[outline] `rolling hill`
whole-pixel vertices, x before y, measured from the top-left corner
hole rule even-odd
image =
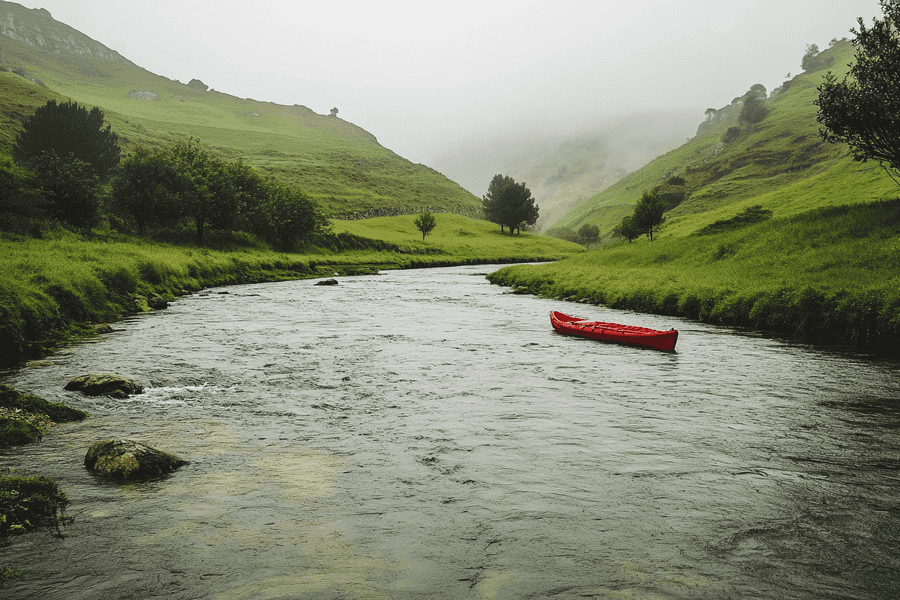
[[[855,162],[850,158],[846,146],[825,144],[819,137],[814,101],[818,96],[817,88],[828,69],[842,75],[853,58],[852,45],[842,40],[820,54],[821,63],[830,66],[796,76],[771,92],[767,101],[769,113],[760,123],[742,127],[739,135],[727,142],[723,139],[730,128],[737,127],[744,90],[735,90],[739,97],[730,105],[714,112],[690,141],[663,155],[577,206],[556,222],[552,228],[568,227],[575,230],[585,223],[599,225],[603,239],[610,241],[612,229],[629,213],[642,194],[676,177],[682,179],[687,198],[669,212],[661,236],[686,236],[714,222],[730,218],[755,205],[771,210],[776,219],[830,206],[870,202],[897,196],[897,187],[877,164]]]
[[[165,145],[191,136],[223,157],[232,160],[240,159],[265,174],[307,191],[328,214],[376,210],[409,210],[426,207],[473,214],[480,206],[480,200],[433,169],[409,161],[380,145],[372,134],[336,116],[320,115],[301,105],[288,106],[240,98],[210,90],[197,79],[186,84],[151,73],[72,28],[57,21],[44,9],[27,9],[15,3],[0,1],[0,102],[0,154],[8,154],[22,119],[50,99],[69,100],[101,108],[127,153],[137,145]]]

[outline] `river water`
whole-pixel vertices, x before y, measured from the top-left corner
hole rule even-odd
[[[0,588],[2,598],[350,599],[577,598],[894,598],[900,593],[900,363],[726,328],[519,295],[488,283],[483,276],[490,266],[388,272],[341,280],[340,286],[315,286],[311,280],[221,288],[179,299],[169,310],[127,319],[100,342],[78,345],[50,358],[54,365],[6,373],[5,384],[89,411],[91,420],[57,426],[42,442],[0,455],[0,466],[32,470],[56,478],[70,497],[73,522],[62,540],[45,531],[11,539],[0,548],[0,566],[26,571]],[[112,437],[132,438],[192,461],[166,479],[122,485],[86,472],[82,458],[91,442]],[[680,330],[677,352],[670,354],[556,335],[548,322],[551,308],[589,318]],[[61,390],[69,378],[96,370],[132,374],[153,387],[125,401],[87,398]]]

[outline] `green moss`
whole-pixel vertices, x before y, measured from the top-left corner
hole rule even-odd
[[[60,527],[73,520],[65,516],[65,508],[70,504],[67,496],[53,479],[42,476],[29,476],[17,474],[0,475],[0,537],[5,537],[11,534],[26,532],[42,527],[56,527],[58,534]]]
[[[51,403],[37,396],[22,393],[7,385],[0,384],[0,408],[13,409],[18,409],[34,415],[44,415],[54,422],[59,423],[63,422],[80,421],[90,416],[86,412],[73,408],[61,403]]]

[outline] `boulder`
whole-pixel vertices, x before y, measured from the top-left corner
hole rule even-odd
[[[189,462],[176,456],[150,447],[132,440],[124,439],[120,440],[102,440],[92,444],[85,455],[84,464],[87,469],[118,479],[131,479],[162,476],[170,473]]]
[[[90,396],[99,396],[103,395],[115,398],[124,398],[132,394],[141,394],[144,390],[144,386],[135,379],[112,373],[97,373],[75,377],[66,384],[64,389],[70,391],[78,391]]]
[[[315,285],[323,286],[338,285],[338,281],[332,278],[333,279],[326,279],[318,281]]]
[[[168,302],[163,298],[159,295],[155,293],[148,297],[147,302],[149,307],[155,310],[162,310],[168,308]]]

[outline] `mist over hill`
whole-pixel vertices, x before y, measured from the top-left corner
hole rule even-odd
[[[646,164],[654,158],[681,145],[695,133],[703,115],[689,109],[661,112],[646,112],[616,116],[603,116],[592,121],[573,122],[562,126],[556,121],[551,128],[541,123],[524,123],[464,139],[449,146],[430,160],[433,167],[478,196],[485,193],[492,177],[497,174],[507,174],[527,184],[540,207],[539,229],[545,229],[575,207]]]
[[[742,211],[757,205],[773,212],[776,218],[829,206],[874,201],[896,196],[896,186],[877,164],[854,162],[845,146],[825,143],[818,134],[815,101],[824,76],[830,69],[841,77],[854,57],[850,41],[835,41],[832,46],[821,52],[810,70],[793,77],[766,94],[764,118],[753,123],[741,122],[743,98],[750,90],[734,90],[735,98],[729,105],[707,112],[705,121],[701,116],[695,135],[687,142],[654,158],[647,164],[581,203],[555,222],[554,226],[576,230],[583,224],[598,225],[603,239],[610,240],[613,228],[629,213],[644,193],[658,188],[666,192],[667,181],[679,181],[677,193],[683,198],[668,212],[662,235],[686,235],[719,220],[733,218]]]

